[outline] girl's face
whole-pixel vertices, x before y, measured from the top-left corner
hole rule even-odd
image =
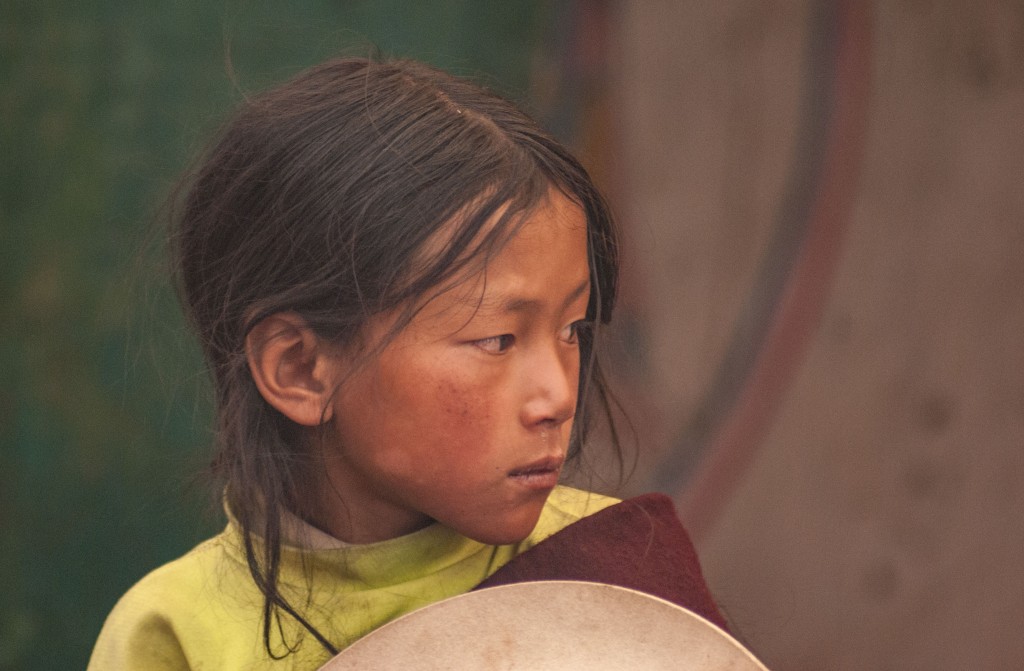
[[[347,380],[329,409],[335,442],[326,452],[327,474],[341,501],[318,522],[339,538],[353,542],[373,542],[409,533],[436,520],[475,540],[497,544],[517,542],[530,534],[564,463],[577,402],[580,358],[575,328],[585,317],[590,288],[585,215],[578,206],[552,188],[551,195],[489,263],[485,273],[479,273],[427,303],[406,328],[377,357]],[[385,317],[371,324],[370,337],[380,337],[392,323]],[[334,362],[341,376],[349,363],[343,356]]]

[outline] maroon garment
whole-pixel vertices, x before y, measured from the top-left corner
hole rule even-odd
[[[646,494],[614,505],[574,523],[513,559],[474,589],[529,581],[570,580],[604,583],[641,591],[674,603],[694,612],[724,629],[728,628],[704,581],[697,556],[689,536],[678,519],[672,500],[662,494]]]

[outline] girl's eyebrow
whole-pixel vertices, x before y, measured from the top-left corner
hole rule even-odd
[[[481,308],[490,307],[496,308],[496,311],[508,313],[535,312],[541,308],[541,301],[537,299],[511,296],[503,296],[499,294],[491,299],[482,301],[480,305]],[[562,305],[562,309],[566,308],[590,288],[590,278],[588,277],[569,293]]]

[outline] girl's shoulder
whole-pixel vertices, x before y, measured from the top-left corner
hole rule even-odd
[[[107,617],[93,651],[89,669],[190,669],[189,659],[195,651],[186,648],[220,645],[230,632],[220,631],[240,618],[225,617],[225,592],[234,594],[242,602],[251,602],[253,594],[246,567],[238,562],[231,549],[230,531],[226,531],[196,546],[181,557],[154,570],[141,579],[122,596]]]
[[[137,600],[173,604],[181,601],[192,602],[204,592],[212,587],[222,589],[223,585],[210,583],[233,579],[236,574],[248,575],[239,569],[244,568],[239,562],[235,550],[237,544],[234,540],[236,533],[230,526],[221,533],[200,543],[182,556],[155,569],[141,579],[122,597],[121,601]]]

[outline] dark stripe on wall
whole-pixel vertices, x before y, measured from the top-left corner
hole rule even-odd
[[[655,489],[676,495],[682,516],[696,536],[711,527],[752,459],[782,401],[821,317],[853,204],[866,127],[870,74],[870,7],[868,2],[822,0],[813,7],[805,54],[805,83],[800,126],[792,170],[777,214],[774,229],[753,286],[738,319],[726,353],[697,409],[684,425],[667,458],[656,470]]]

